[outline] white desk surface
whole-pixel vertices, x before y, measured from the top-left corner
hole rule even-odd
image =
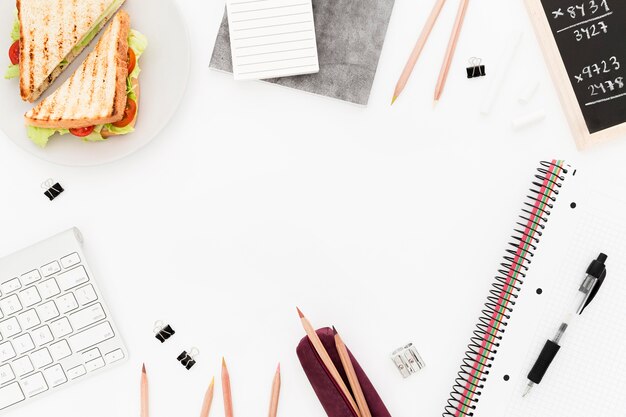
[[[115,164],[85,169],[63,168],[37,160],[0,135],[2,206],[0,220],[0,253],[7,254],[75,225],[85,234],[87,255],[132,355],[127,364],[12,412],[13,417],[48,415],[71,417],[138,416],[139,371],[145,361],[151,378],[152,417],[197,416],[205,389],[212,375],[219,377],[221,356],[226,356],[231,370],[236,416],[265,416],[276,362],[283,364],[283,386],[279,416],[320,417],[324,414],[296,358],[295,347],[303,335],[294,306],[299,305],[317,327],[335,324],[374,382],[394,417],[440,416],[488,286],[492,280],[535,166],[540,159],[564,158],[583,166],[601,181],[625,159],[626,137],[583,153],[577,152],[522,2],[475,0],[470,7],[443,101],[433,110],[432,94],[456,10],[456,2],[448,2],[404,94],[392,109],[389,103],[395,82],[432,6],[431,1],[397,0],[368,108],[363,108],[258,82],[234,82],[230,76],[207,69],[223,10],[222,2],[179,1],[190,29],[193,55],[190,83],[184,102],[167,129],[149,147]],[[482,57],[488,71],[495,64],[511,26],[516,25],[526,32],[518,56],[492,115],[483,118],[478,109],[490,79],[466,80],[465,67],[470,56]],[[428,366],[422,373],[403,381],[387,356],[409,340],[416,344]],[[518,133],[509,128],[512,117],[543,107],[548,115],[543,123]],[[153,338],[152,325],[159,318],[173,324],[177,334],[163,346]],[[517,104],[520,88],[532,77],[542,81],[531,107]],[[51,176],[67,189],[57,201],[50,202],[41,194],[40,183]],[[193,345],[201,350],[197,366],[189,373],[176,362],[176,355]],[[224,415],[219,381],[212,416]],[[172,51],[172,76],[176,76],[176,51]]]

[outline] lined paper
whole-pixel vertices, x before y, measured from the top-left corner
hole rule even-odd
[[[263,79],[315,73],[319,72],[319,67],[312,4],[311,0],[227,0],[227,10],[230,33],[234,78],[238,80],[251,79]]]

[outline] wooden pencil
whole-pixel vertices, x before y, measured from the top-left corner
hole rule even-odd
[[[233,407],[231,387],[230,378],[226,363],[224,357],[222,360],[222,384],[224,407],[225,417],[233,417]]]
[[[301,311],[297,308],[302,324],[306,332],[308,337],[323,363],[342,392],[352,408],[358,417],[361,417],[358,407],[351,394],[323,345],[313,327]]]
[[[395,88],[391,104],[393,105],[406,86],[422,51],[438,18],[442,9],[445,4],[446,0],[437,0],[425,25],[404,68]]]
[[[334,326],[333,327],[335,342],[344,370],[346,373],[362,417],[372,417],[368,405],[351,360],[347,349],[343,341]]]
[[[149,417],[149,387],[146,369],[145,364],[143,364],[142,368],[140,390],[140,417]]]
[[[211,409],[214,393],[214,384],[215,378],[213,377],[207,390],[205,394],[201,411],[200,417],[208,417]]]
[[[277,415],[279,399],[280,395],[281,383],[281,376],[280,365],[279,363],[274,377],[272,389],[270,405],[268,417],[276,417]]]
[[[449,42],[445,57],[442,66],[435,91],[435,96],[434,98],[435,102],[439,101],[444,89],[447,79],[454,54],[456,49],[467,10],[469,2],[469,0],[460,0],[459,7],[456,19]]]

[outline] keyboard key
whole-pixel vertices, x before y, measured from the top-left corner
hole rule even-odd
[[[30,335],[26,333],[14,339],[13,344],[16,351],[19,355],[34,349],[35,347],[34,343]]]
[[[55,279],[51,277],[51,279],[46,280],[37,285],[40,293],[43,298],[46,299],[57,295],[61,292]]]
[[[35,310],[34,309],[30,309],[18,315],[18,320],[20,324],[23,329],[27,330],[39,325],[41,322]]]
[[[1,290],[3,294],[7,294],[17,290],[21,288],[21,284],[18,278],[14,278],[1,284],[0,285],[0,290]]]
[[[27,286],[35,282],[40,280],[42,278],[40,273],[37,269],[22,275],[21,278],[21,282],[23,286]]]
[[[106,315],[100,303],[96,304],[78,311],[70,315],[69,318],[72,325],[75,330],[80,330],[106,318]]]
[[[62,291],[66,291],[70,289],[78,286],[89,281],[89,278],[84,267],[81,266],[58,275],[57,280],[58,284]]]
[[[55,303],[52,301],[43,304],[37,307],[36,308],[38,314],[42,321],[47,321],[57,317],[60,315]]]
[[[97,295],[92,285],[91,284],[77,289],[74,293],[79,304],[83,306],[97,300]]]
[[[0,366],[0,385],[4,384],[14,379],[15,379],[15,375],[10,365],[9,364],[5,364],[5,365]]]
[[[30,356],[32,363],[36,369],[38,369],[51,364],[53,360],[47,348],[43,348],[39,350],[34,352]]]
[[[25,396],[17,381],[4,387],[0,389],[0,410],[4,409],[21,401],[25,400]]]
[[[34,396],[48,390],[48,386],[46,382],[42,373],[40,371],[21,380],[21,385],[25,393],[30,397]]]
[[[68,370],[67,371],[67,376],[72,380],[77,378],[86,374],[86,370],[84,366],[80,365],[75,367]]]
[[[22,306],[19,300],[17,295],[14,294],[10,296],[1,300],[0,301],[0,308],[6,316],[10,315],[14,313],[22,310]]]
[[[29,357],[25,356],[12,362],[14,371],[17,376],[21,376],[29,373],[34,371],[34,367]]]
[[[85,366],[88,372],[91,372],[101,368],[105,366],[105,363],[103,358],[97,358],[86,363]]]
[[[67,378],[60,364],[56,364],[51,367],[46,369],[43,371],[45,379],[50,386],[55,387],[64,383],[67,382]]]
[[[45,277],[51,276],[51,275],[55,274],[61,270],[61,268],[58,262],[56,261],[55,261],[41,267],[41,269]]]
[[[66,256],[62,258],[61,259],[61,263],[64,269],[67,269],[80,263],[81,261],[80,257],[77,253],[73,253],[71,254]]]
[[[43,326],[38,328],[32,331],[31,334],[37,346],[41,346],[47,344],[53,340],[53,336],[51,331],[48,325]]]
[[[82,358],[84,362],[88,362],[94,359],[101,357],[101,354],[99,349],[98,348],[94,348],[87,351],[82,354]]]
[[[52,344],[49,348],[50,353],[55,361],[58,361],[67,357],[71,355],[72,352],[66,340],[62,340],[62,341]]]
[[[55,303],[60,311],[64,314],[77,308],[78,308],[78,304],[75,297],[71,292],[62,296],[55,300]]]
[[[36,287],[32,286],[24,290],[19,293],[19,297],[23,306],[27,308],[32,306],[42,301],[41,297]]]
[[[91,328],[76,334],[70,336],[68,340],[73,352],[79,352],[90,347],[94,346],[103,341],[113,338],[115,335],[109,322],[104,322]]]
[[[14,358],[16,355],[15,351],[11,343],[11,342],[8,341],[1,344],[0,345],[0,362],[3,362],[10,359]]]
[[[117,349],[113,351],[106,354],[105,357],[107,364],[110,364],[118,361],[124,358],[125,355],[121,349]]]
[[[54,321],[50,323],[50,327],[55,338],[59,339],[60,338],[69,334],[73,331],[69,321],[67,317],[62,317],[61,319]]]
[[[9,338],[21,332],[21,328],[18,321],[16,317],[12,317],[7,320],[0,322],[0,332],[5,339]]]

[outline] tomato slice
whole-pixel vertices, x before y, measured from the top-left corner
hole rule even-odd
[[[135,118],[137,107],[136,103],[131,98],[127,98],[127,101],[123,117],[120,121],[112,124],[114,127],[121,128],[128,126]]]
[[[130,76],[136,65],[136,56],[132,48],[128,48],[128,75]]]
[[[17,40],[11,46],[9,50],[9,55],[12,65],[15,65],[19,63],[20,53],[20,42],[21,41]]]
[[[88,136],[94,131],[95,127],[96,126],[88,126],[88,127],[69,129],[70,133],[75,136],[78,137],[84,137]]]

